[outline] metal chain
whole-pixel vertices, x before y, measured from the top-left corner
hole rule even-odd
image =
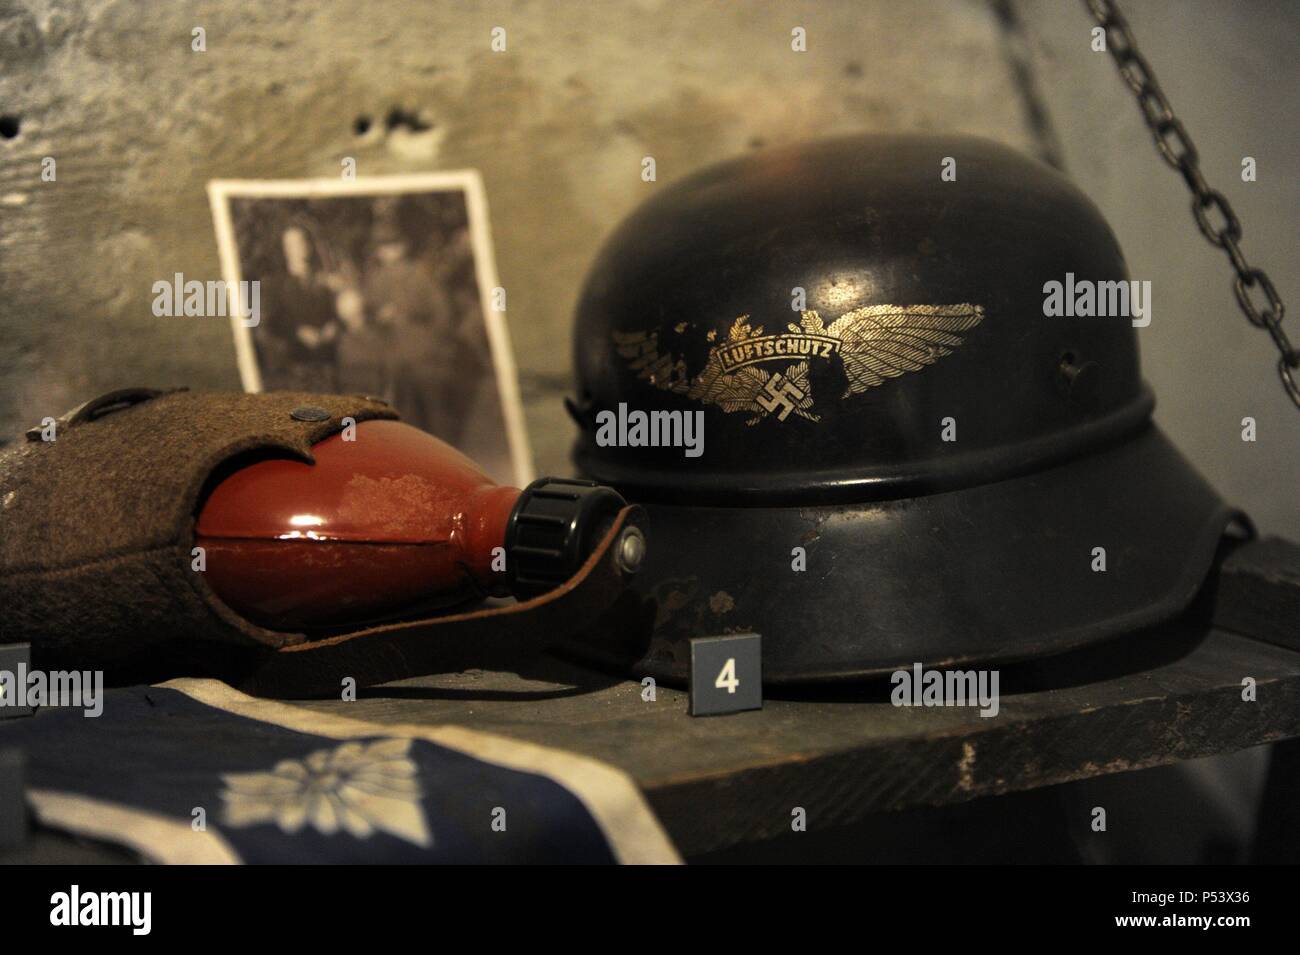
[[[1176,117],[1114,0],[1083,0],[1091,15],[1105,32],[1106,48],[1116,62],[1120,75],[1130,87],[1162,158],[1182,175],[1193,195],[1192,210],[1196,223],[1207,240],[1225,251],[1236,273],[1234,289],[1239,306],[1250,323],[1268,331],[1281,355],[1277,368],[1284,386],[1295,405],[1300,409],[1300,388],[1295,371],[1300,367],[1300,352],[1291,345],[1281,325],[1286,308],[1265,270],[1250,265],[1238,245],[1242,235],[1241,224],[1226,196],[1209,186],[1200,170],[1198,153],[1182,122]],[[1260,308],[1250,291],[1258,290],[1266,300]],[[1217,218],[1218,225],[1211,221],[1211,210]]]

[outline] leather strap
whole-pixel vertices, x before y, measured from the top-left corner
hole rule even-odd
[[[270,651],[257,657],[243,678],[232,681],[239,688],[254,695],[282,697],[337,696],[345,678],[354,678],[358,687],[379,684],[443,670],[450,651],[508,638],[549,642],[580,629],[613,608],[631,575],[619,565],[616,543],[627,526],[642,523],[645,513],[635,505],[622,508],[604,537],[577,574],[559,587],[529,600],[505,606],[381,626]]]

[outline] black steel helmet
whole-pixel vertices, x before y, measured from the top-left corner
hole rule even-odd
[[[1151,317],[1149,297],[1133,291],[1116,239],[1093,204],[1057,172],[999,145],[972,138],[855,136],[764,152],[709,168],[661,191],[620,226],[597,259],[579,303],[576,324],[576,461],[581,471],[647,506],[653,545],[640,577],[650,635],[632,633],[616,650],[590,649],[664,679],[685,676],[689,637],[755,630],[764,634],[764,681],[791,682],[854,678],[906,666],[1008,661],[1070,649],[1173,616],[1187,606],[1204,577],[1231,512],[1151,422],[1152,395],[1140,378],[1135,327]]]

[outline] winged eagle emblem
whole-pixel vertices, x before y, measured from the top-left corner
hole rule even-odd
[[[788,323],[785,331],[768,335],[762,326],[751,326],[748,314],[736,318],[725,338],[711,347],[704,369],[692,379],[683,359],[661,352],[657,332],[612,332],[615,348],[637,377],[661,389],[721,407],[724,412],[747,412],[751,426],[773,415],[783,422],[791,415],[818,422],[809,378],[810,362],[839,359],[848,383],[840,399],[868,391],[904,374],[919,371],[948,355],[963,342],[963,335],[984,320],[983,307],[972,304],[910,306],[872,305],[850,311],[826,325],[817,311],[802,311],[799,323]],[[762,366],[776,363],[784,367],[770,371]]]

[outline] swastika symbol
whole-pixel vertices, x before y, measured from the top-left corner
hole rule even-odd
[[[806,393],[792,382],[785,378],[781,373],[776,372],[767,380],[762,391],[755,399],[758,404],[770,413],[777,413],[778,420],[784,421],[798,402],[806,397]]]

